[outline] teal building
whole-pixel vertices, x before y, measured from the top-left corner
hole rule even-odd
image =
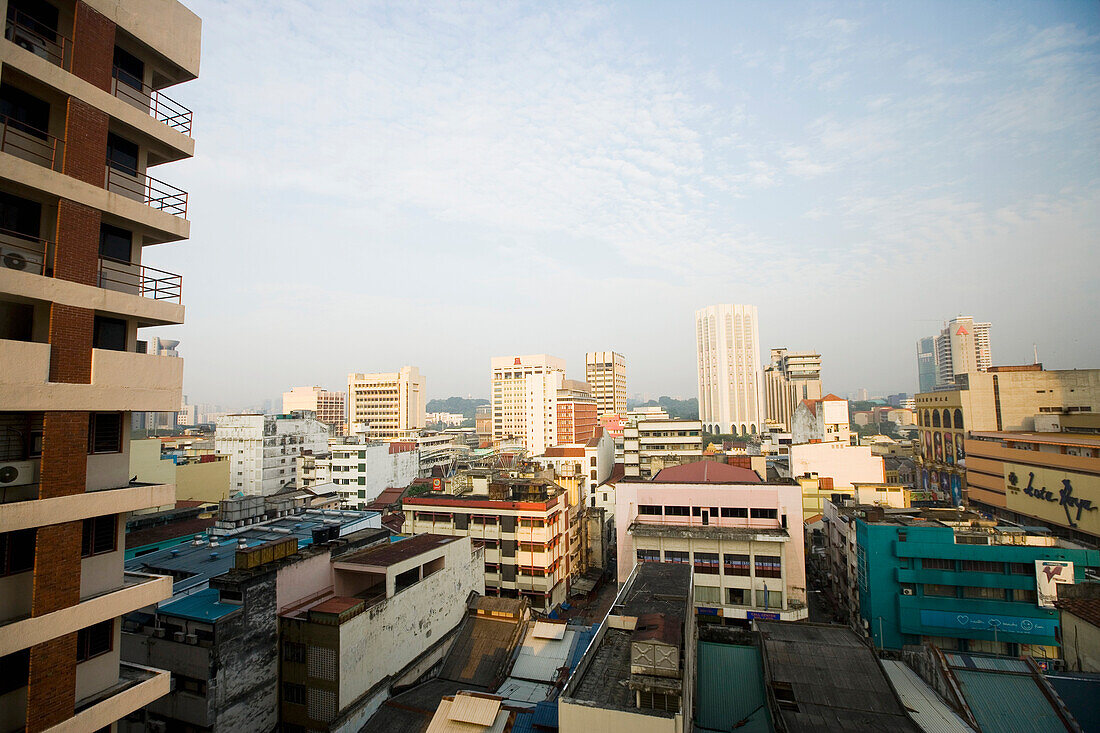
[[[1071,562],[1076,583],[1085,580],[1087,568],[1095,574],[1100,567],[1100,551],[1042,535],[1028,534],[1017,528],[956,528],[934,520],[901,517],[879,521],[858,520],[856,558],[860,616],[876,647],[893,649],[929,641],[942,649],[1060,659],[1057,610],[1041,605],[1037,592],[1037,560]]]

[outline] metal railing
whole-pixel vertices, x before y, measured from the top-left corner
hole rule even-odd
[[[11,230],[0,228],[0,267],[42,275],[45,271],[45,261],[50,242],[45,239],[34,237]]]
[[[114,87],[113,92],[115,96],[128,101],[145,110],[155,119],[184,134],[191,136],[192,111],[148,85],[133,75],[115,66],[113,70]]]
[[[154,268],[138,264],[121,262],[101,257],[99,262],[98,285],[102,287],[136,294],[142,297],[158,300],[166,300],[177,303],[181,303],[182,287],[182,276]]]
[[[21,121],[5,116],[0,117],[0,151],[43,166],[52,169],[60,162],[64,140]]]
[[[9,7],[7,15],[5,30],[5,38],[36,55],[66,70],[70,69],[72,54],[72,40],[62,35],[52,28],[21,11]]]
[[[182,218],[186,218],[188,193],[181,189],[142,173],[123,169],[109,162],[106,166],[106,186],[108,190],[139,201],[151,207]]]

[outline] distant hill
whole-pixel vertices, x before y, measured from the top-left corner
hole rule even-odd
[[[489,405],[489,399],[470,399],[459,397],[450,397],[445,399],[434,399],[429,401],[426,406],[426,412],[442,412],[462,414],[465,418],[472,419],[475,417],[476,408],[481,405]]]
[[[651,400],[645,403],[634,400],[628,400],[628,409],[633,409],[639,407],[661,407],[668,413],[670,417],[684,419],[698,419],[699,414],[697,397],[686,400],[678,400],[663,395],[657,401]]]

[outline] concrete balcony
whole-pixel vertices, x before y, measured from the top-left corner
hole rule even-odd
[[[171,691],[170,672],[123,662],[119,668],[119,679],[115,684],[87,698],[77,701],[74,715],[62,723],[47,729],[48,733],[73,733],[98,730],[109,726],[127,715],[152,703]]]
[[[182,400],[183,359],[179,358],[92,348],[91,384],[49,383],[50,344],[7,340],[0,340],[0,362],[8,366],[0,374],[0,403],[9,411],[79,410],[84,411],[179,411]]]
[[[119,588],[84,599],[79,603],[44,615],[12,620],[0,626],[0,656],[4,656],[95,624],[159,602],[172,596],[172,577],[133,573],[125,573],[123,585]],[[94,730],[103,725],[80,730]]]
[[[0,503],[0,525],[7,531],[15,531],[86,519],[107,514],[122,513],[173,504],[175,500],[175,486],[171,484],[144,484],[89,492],[62,497]]]

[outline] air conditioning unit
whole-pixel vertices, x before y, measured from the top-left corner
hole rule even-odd
[[[0,487],[5,487],[32,484],[38,482],[38,474],[39,462],[31,460],[19,461],[0,462]]]
[[[192,645],[197,645],[198,641],[197,634],[191,633],[185,635],[185,643]]]
[[[186,636],[184,632],[173,632],[173,640],[180,643],[184,642],[185,636]]]
[[[32,266],[24,254],[14,249],[6,249],[0,248],[0,266],[9,269],[22,271],[27,269]]]
[[[911,596],[914,595],[914,589],[910,588],[902,588],[902,594],[907,596]]]
[[[166,634],[166,630],[162,627],[156,627],[152,630],[154,637],[159,638],[164,638]]]

